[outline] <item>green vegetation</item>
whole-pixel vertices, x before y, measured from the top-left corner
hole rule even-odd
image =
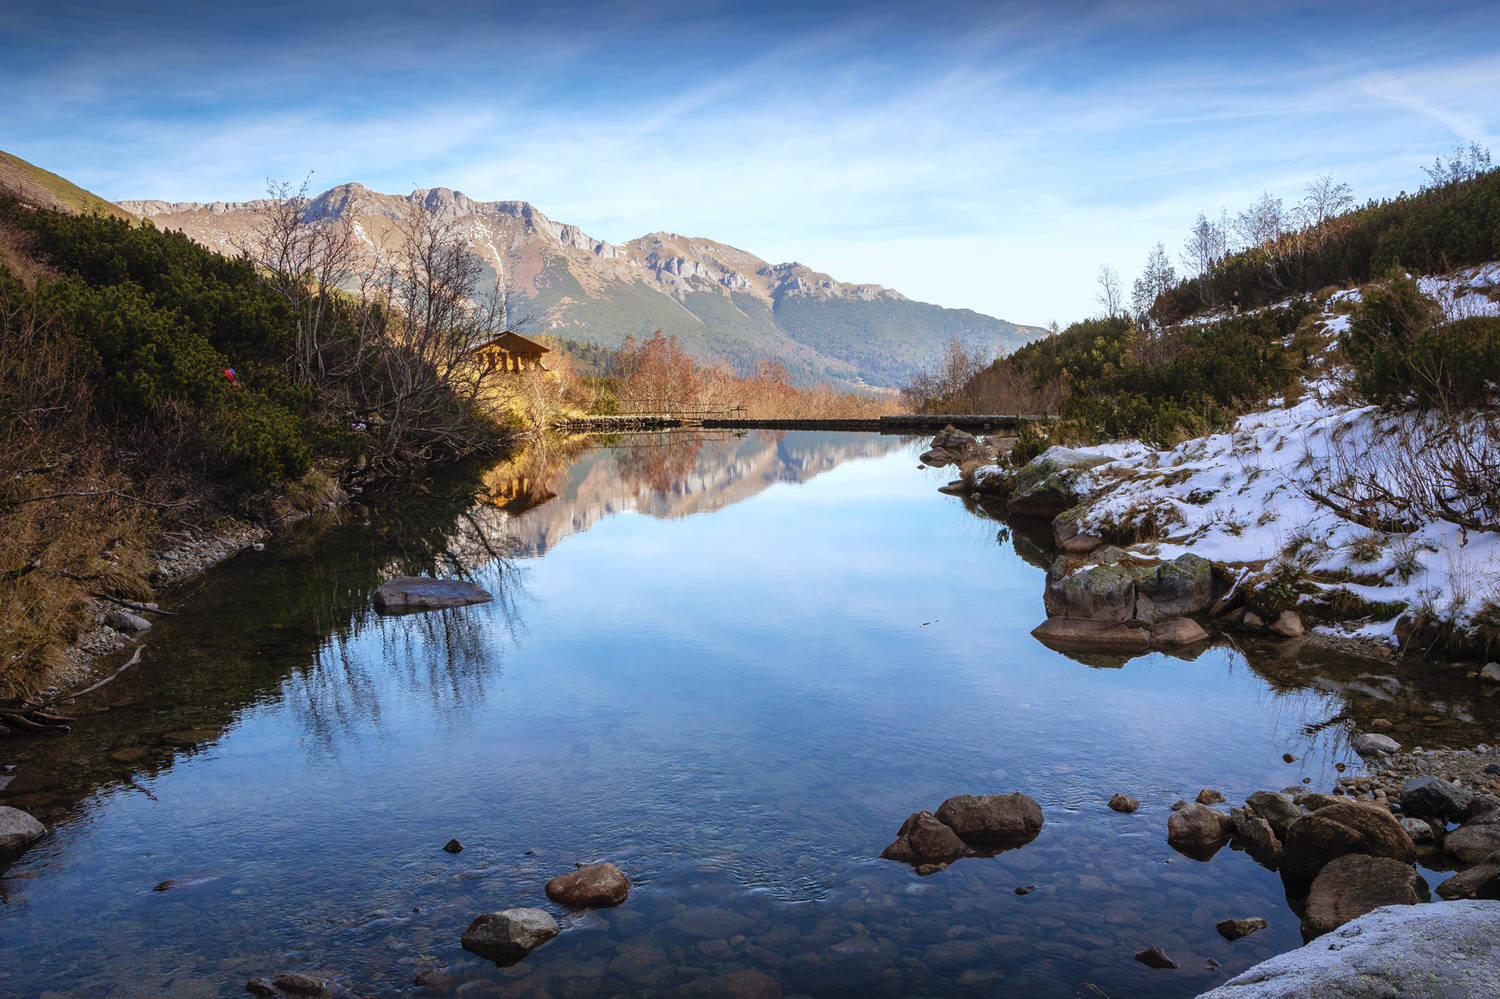
[[[1237,290],[1245,307],[1255,307],[1331,286],[1345,287],[1366,283],[1399,266],[1417,273],[1436,273],[1500,258],[1500,170],[1488,170],[1366,206],[1295,231],[1286,232],[1208,267],[1204,274],[1180,284],[1157,299],[1157,311],[1168,321],[1177,321],[1208,305],[1225,304]]]
[[[0,151],[0,193],[8,189],[29,203],[47,207],[61,208],[80,213],[101,214],[130,221],[137,221],[134,216],[102,198],[73,184],[65,179],[4,151]]]
[[[987,412],[1036,412],[1032,400],[1048,392],[1054,393],[1051,411],[1073,422],[1075,431],[1086,437],[1138,437],[1149,442],[1166,443],[1201,434],[1222,425],[1272,395],[1289,390],[1310,353],[1310,340],[1298,333],[1311,305],[1298,305],[1226,318],[1217,322],[1146,332],[1126,318],[1085,320],[999,360],[977,376],[969,388]]]
[[[1491,406],[1500,401],[1500,318],[1484,316],[1445,321],[1440,303],[1422,293],[1416,282],[1395,267],[1385,280],[1368,288],[1341,343],[1354,368],[1356,389],[1373,402],[1398,405],[1413,403],[1421,407],[1472,408]]]

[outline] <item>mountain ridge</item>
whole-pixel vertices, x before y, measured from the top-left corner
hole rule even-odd
[[[477,201],[449,187],[418,189],[406,196],[385,194],[351,181],[331,188],[310,199],[306,211],[313,220],[348,218],[372,258],[414,206],[420,205],[441,221],[457,223],[470,251],[517,306],[515,313],[534,316],[545,333],[617,348],[628,335],[649,336],[655,328],[676,336],[699,361],[725,360],[745,372],[761,359],[782,362],[797,383],[828,381],[848,387],[896,388],[937,358],[950,335],[993,353],[1005,353],[1046,332],[1039,328],[913,300],[880,284],[843,282],[799,262],[771,263],[747,251],[707,238],[657,231],[617,244],[591,236],[577,226],[553,220],[529,201]],[[213,249],[234,255],[248,245],[256,217],[272,203],[262,199],[240,202],[120,201],[117,206],[167,228],[176,228]]]

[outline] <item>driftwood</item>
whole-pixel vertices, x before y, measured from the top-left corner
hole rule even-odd
[[[144,650],[144,645],[138,647],[130,659],[109,676],[81,690],[61,693],[28,709],[33,714],[37,712],[48,713],[45,709],[60,701],[72,699],[85,695],[101,688],[111,682],[124,672],[138,663]]]

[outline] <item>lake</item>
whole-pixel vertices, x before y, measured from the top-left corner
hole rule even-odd
[[[1,802],[32,810],[53,832],[0,874],[0,995],[237,997],[250,977],[293,971],[328,977],[353,995],[850,995],[1190,996],[1301,940],[1277,876],[1233,849],[1198,863],[1166,846],[1169,805],[1211,786],[1236,805],[1251,791],[1303,783],[1329,791],[1339,763],[1362,767],[1346,746],[1350,728],[1384,716],[1404,744],[1473,744],[1494,727],[1494,704],[1437,670],[1413,676],[1292,646],[1212,647],[1190,660],[1162,654],[1082,662],[1045,648],[1028,635],[1041,620],[1047,525],[1009,524],[936,490],[950,475],[917,466],[925,443],[856,433],[646,436],[611,447],[530,453],[475,474],[442,478],[302,524],[168,594],[139,666],[75,704],[72,734],[0,741]],[[878,856],[907,816],[957,794],[1018,791],[1037,799],[1046,817],[1040,837],[1023,847],[925,876]],[[553,910],[564,932],[510,969],[462,951],[458,939],[475,915],[518,905]],[[464,571],[497,600],[457,611],[378,617],[370,593],[391,574]],[[618,863],[635,887],[617,909],[568,916],[544,898],[546,880],[598,859]],[[1271,928],[1230,944],[1213,929],[1218,919],[1265,916]],[[1157,944],[1182,967],[1156,972],[1132,956]],[[1117,790],[1140,799],[1140,811],[1121,815],[1103,804]]]

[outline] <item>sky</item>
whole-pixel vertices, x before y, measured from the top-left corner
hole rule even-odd
[[[1349,184],[1359,201],[1417,189],[1434,157],[1474,141],[1494,148],[1500,122],[1500,26],[1489,3],[1011,3],[898,3],[568,2],[157,3],[0,0],[0,147],[112,200],[235,201],[264,196],[268,181],[308,181],[314,192],[351,180],[390,194],[443,185],[480,200],[528,200],[550,217],[617,244],[656,230],[709,237],[777,262],[796,260],[848,282],[885,284],[913,298],[1026,323],[1068,322],[1098,312],[1096,274],[1107,264],[1129,285],[1158,240],[1176,257],[1198,212],[1241,211],[1265,191],[1291,205],[1323,173]]]

